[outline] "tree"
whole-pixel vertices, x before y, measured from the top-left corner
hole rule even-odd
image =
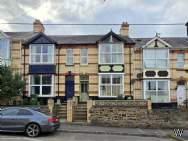
[[[13,100],[16,96],[21,96],[23,92],[25,86],[25,82],[18,73],[14,73],[11,69],[10,67],[4,66],[0,66],[0,99],[5,99],[9,101]]]

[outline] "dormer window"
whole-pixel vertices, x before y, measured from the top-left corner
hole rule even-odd
[[[123,43],[102,43],[100,44],[99,45],[99,64],[123,64],[124,62],[124,56]]]
[[[31,44],[30,47],[30,64],[53,64],[54,62],[54,45],[52,44]]]

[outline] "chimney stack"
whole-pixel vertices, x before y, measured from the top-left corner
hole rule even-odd
[[[45,30],[44,26],[43,25],[40,20],[36,19],[33,23],[33,32],[44,32]]]
[[[127,22],[123,22],[120,29],[120,35],[123,36],[128,36],[129,34],[129,24]]]

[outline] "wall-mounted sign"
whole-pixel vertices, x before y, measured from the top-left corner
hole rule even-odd
[[[106,66],[100,66],[99,69],[101,72],[109,72],[111,69],[111,67],[109,66],[104,65]]]
[[[122,72],[124,68],[122,65],[115,65],[117,66],[113,66],[112,69],[112,70],[116,72],[117,71],[118,72]]]
[[[113,71],[113,73],[118,72],[116,73],[120,72],[124,72],[124,65],[120,65],[119,64],[115,65],[99,65],[98,67],[98,71],[102,73],[110,73],[108,72],[112,73]]]

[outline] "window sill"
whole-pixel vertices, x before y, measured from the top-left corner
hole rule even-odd
[[[187,71],[187,69],[183,68],[176,68],[177,71]]]
[[[66,67],[71,67],[75,65],[73,64],[71,65],[65,64]]]
[[[81,67],[87,67],[89,65],[87,64],[80,64]]]

